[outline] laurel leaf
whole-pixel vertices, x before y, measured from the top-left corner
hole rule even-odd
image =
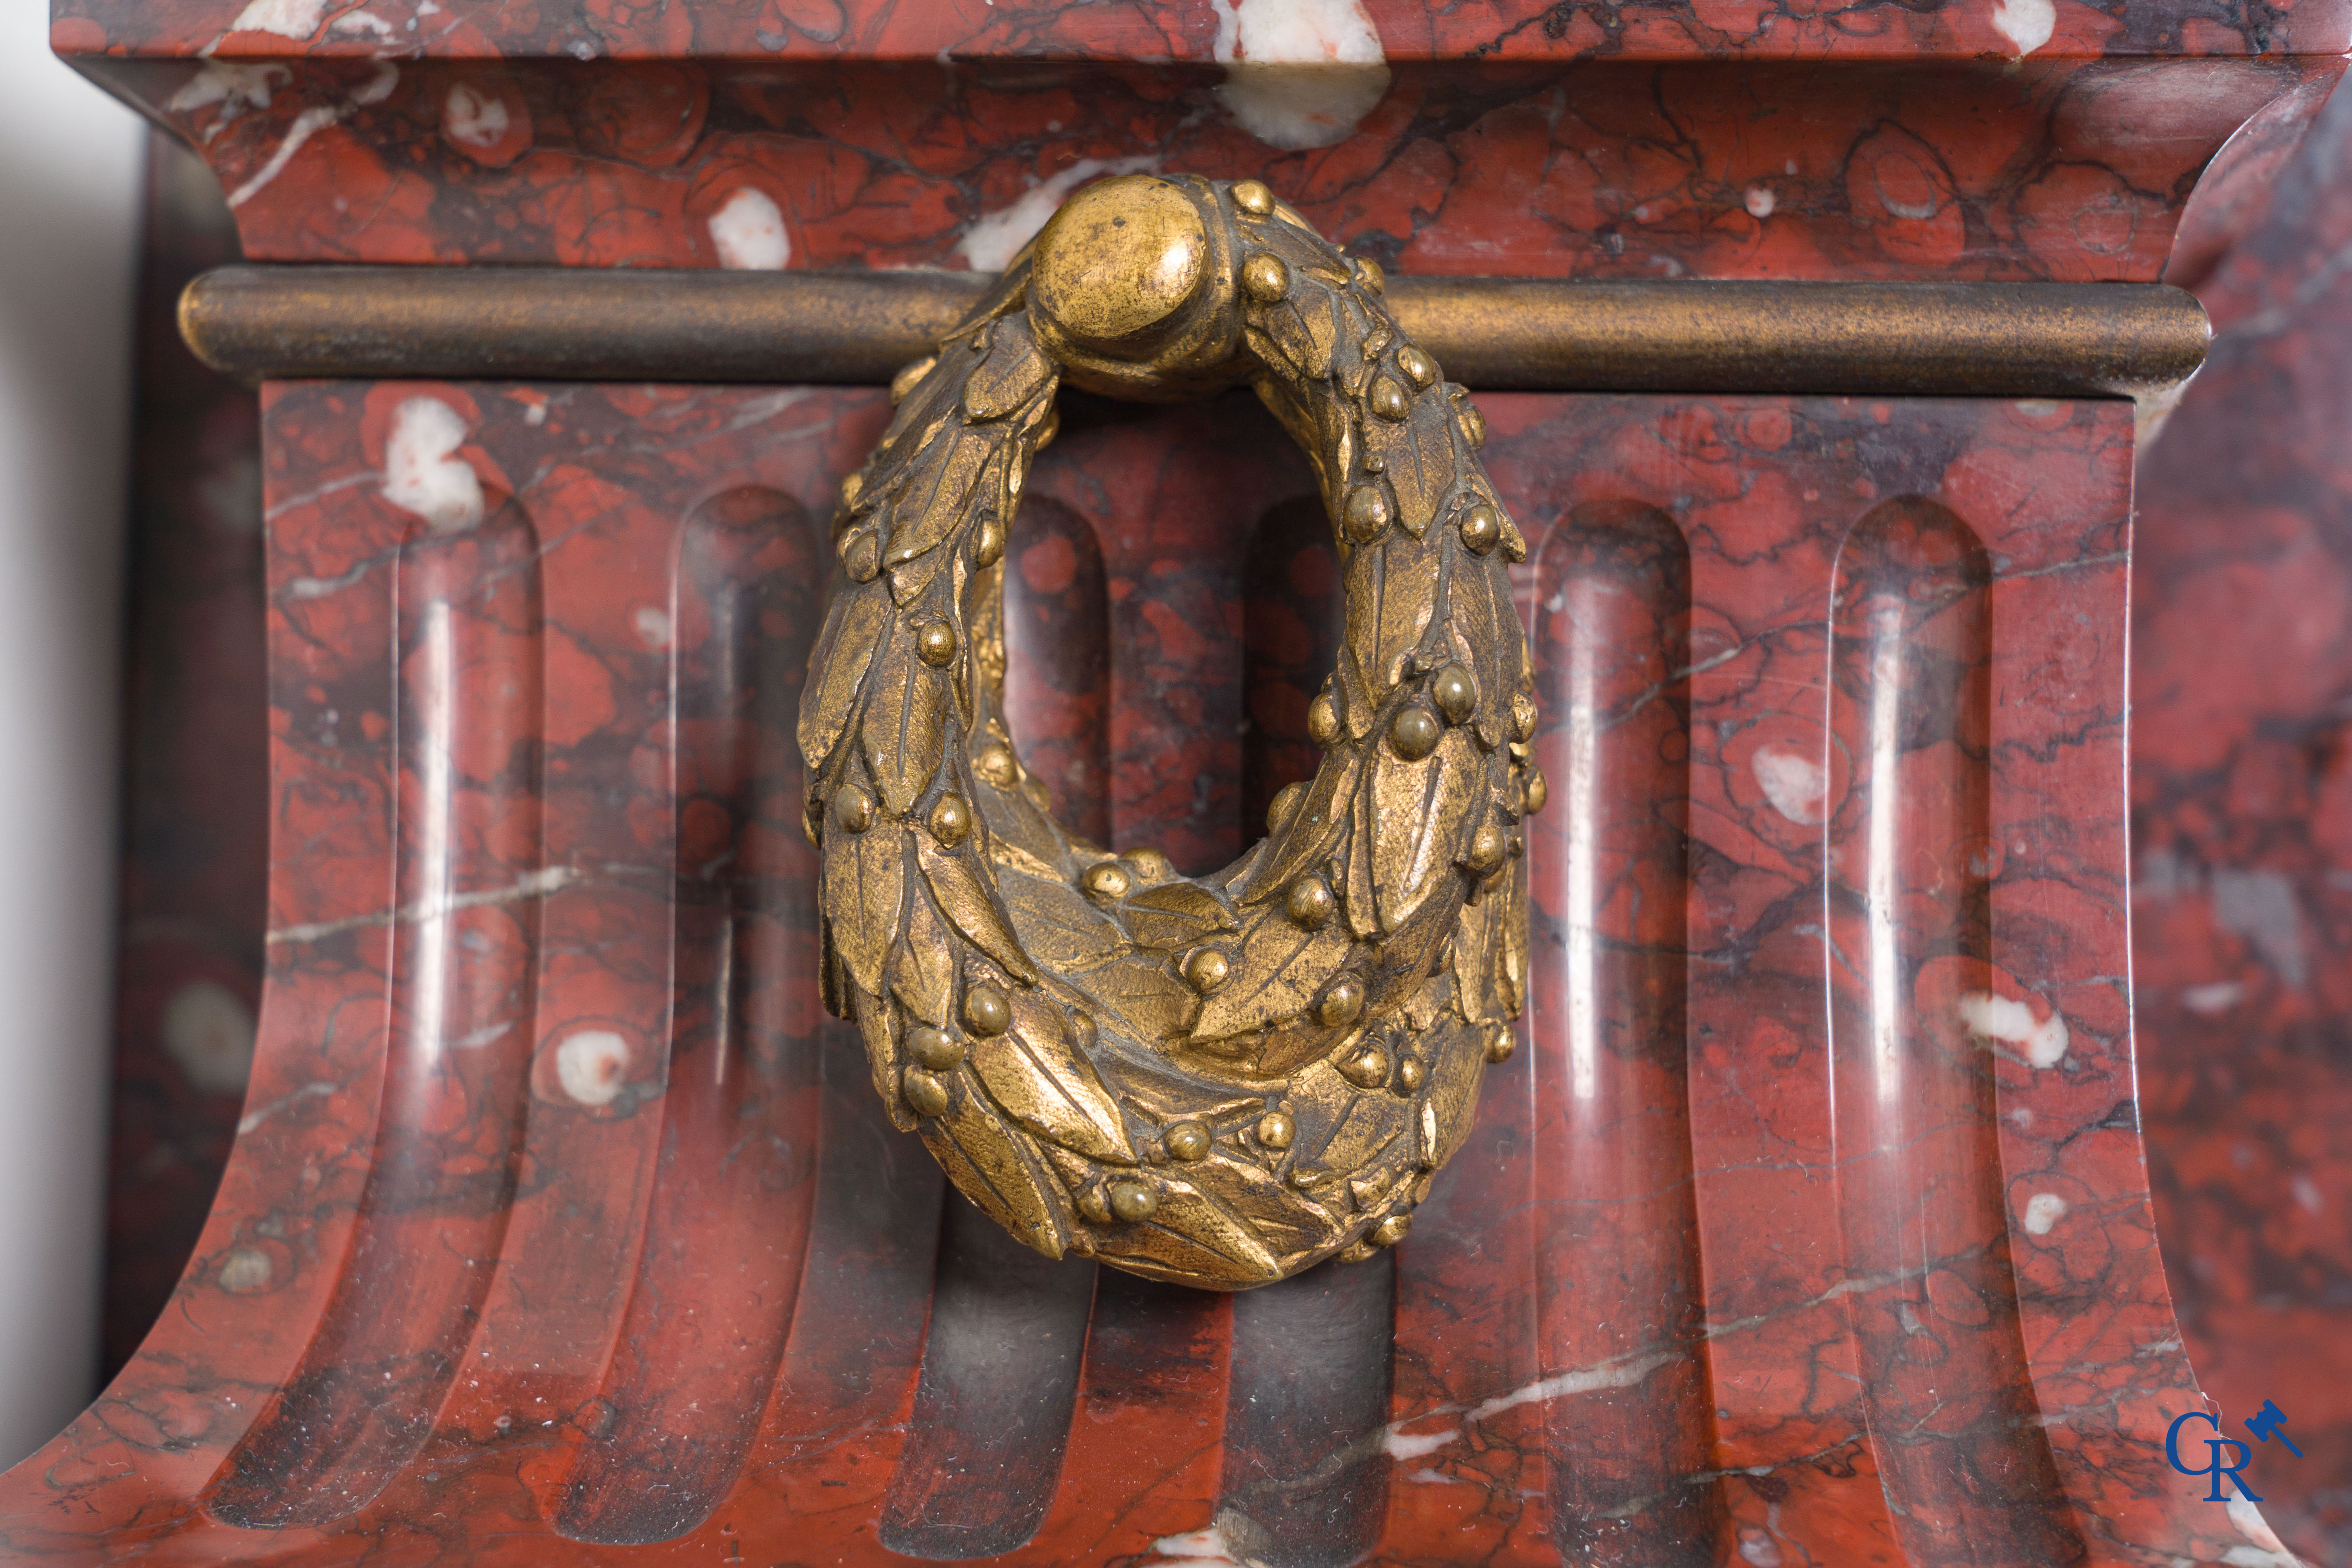
[[[1528,971],[1528,871],[1525,858],[1516,861],[1501,879],[1503,899],[1497,913],[1501,940],[1496,945],[1500,960],[1498,991],[1510,1018],[1519,1017],[1526,1005]]]
[[[890,605],[887,593],[871,584],[842,594],[834,600],[811,661],[812,674],[803,689],[796,735],[809,778],[820,774],[850,716],[859,689],[889,619]]]
[[[1233,950],[1233,967],[1224,984],[1207,997],[1189,1036],[1195,1042],[1236,1037],[1304,1015],[1325,983],[1344,964],[1353,945],[1350,932],[1340,921],[1329,921],[1312,932],[1297,926],[1276,906],[1262,906],[1251,918]]]
[[[1285,890],[1295,878],[1330,856],[1349,824],[1349,811],[1361,770],[1355,759],[1334,756],[1318,768],[1304,799],[1273,838],[1245,883],[1242,900],[1246,904],[1259,903]]]
[[[1335,483],[1329,473],[1332,444],[1325,436],[1333,400],[1324,397],[1304,402],[1294,386],[1275,374],[1261,374],[1252,382],[1253,389],[1281,426],[1317,468],[1318,482],[1327,495],[1327,509],[1336,527],[1339,514],[1330,511],[1328,498]],[[1277,352],[1269,338],[1254,325],[1244,330],[1247,350],[1264,363]]]
[[[1102,1034],[1116,1035],[1149,1046],[1178,1037],[1198,994],[1177,975],[1164,955],[1129,948],[1093,966],[1075,967],[1058,976],[1093,1005]]]
[[[917,1120],[906,1104],[899,1091],[901,1067],[898,1044],[893,1035],[887,1009],[870,997],[855,1008],[856,1023],[866,1052],[873,1082],[893,1124],[901,1131],[913,1130]]]
[[[955,558],[958,552],[932,551],[886,571],[882,580],[887,582],[893,602],[903,609],[923,599],[932,592],[944,564]]]
[[[870,690],[859,727],[864,753],[877,789],[891,816],[903,816],[929,786],[941,759],[949,690],[944,674],[916,658],[910,637],[900,631],[890,637],[875,662],[869,680]]]
[[[962,520],[967,503],[991,463],[1001,457],[1003,437],[998,432],[959,428],[943,432],[919,455],[906,497],[895,510],[892,534],[883,560],[894,567],[925,554]]]
[[[1458,915],[1452,958],[1456,1006],[1465,1018],[1476,1024],[1499,1018],[1504,1013],[1496,1001],[1495,984],[1501,964],[1494,948],[1498,937],[1490,916],[1496,906],[1491,886],[1465,903]]]
[[[910,1016],[936,1027],[947,1024],[952,1002],[955,974],[954,952],[946,924],[930,898],[919,891],[909,901],[906,936],[892,946],[888,970],[891,993]]]
[[[942,426],[946,416],[956,409],[963,367],[950,356],[935,356],[931,368],[921,376],[900,403],[867,465],[865,495],[895,489],[911,465],[911,458]]]
[[[1126,936],[1113,921],[1070,885],[1041,866],[1036,875],[1007,868],[1002,841],[992,847],[999,871],[999,890],[1022,948],[1036,962],[1051,971],[1063,972],[1099,963],[1127,948]]]
[[[845,975],[829,917],[819,911],[819,988],[821,1004],[829,1016],[845,1019],[850,1016],[853,1004],[847,991]]]
[[[1246,1160],[1234,1160],[1217,1167],[1217,1189],[1233,1211],[1244,1215],[1258,1241],[1276,1255],[1279,1266],[1286,1273],[1296,1268],[1294,1258],[1328,1244],[1333,1217],[1272,1172]]]
[[[1349,555],[1343,576],[1344,622],[1337,679],[1344,689],[1342,710],[1350,735],[1361,739],[1387,687],[1379,679],[1381,637],[1380,593],[1385,552],[1378,548],[1361,548]]]
[[[1339,649],[1339,662],[1331,680],[1331,700],[1339,704],[1339,716],[1351,741],[1361,741],[1371,730],[1371,721],[1381,715],[1381,700],[1371,689],[1371,682],[1364,679],[1364,667],[1355,655],[1355,646],[1343,642]],[[1355,605],[1350,601],[1349,626],[1354,626]]]
[[[1421,538],[1441,513],[1444,504],[1458,479],[1452,438],[1450,416],[1438,400],[1425,398],[1415,401],[1412,416],[1399,423],[1375,417],[1365,422],[1364,438],[1367,453],[1383,459],[1382,470],[1396,496],[1398,522],[1414,538]]]
[[[1165,952],[1186,948],[1218,932],[1235,929],[1238,923],[1232,912],[1212,893],[1191,881],[1176,880],[1133,894],[1125,900],[1121,910],[1138,945]]]
[[[1100,1161],[1134,1164],[1134,1151],[1118,1109],[1091,1063],[1071,1039],[1066,1017],[1055,1004],[1031,990],[1013,996],[1013,1026],[1003,1034],[974,1039],[971,1047],[970,1064],[994,1100],[1017,1124],[1071,1151]]]
[[[971,662],[979,673],[991,707],[1001,708],[1007,661],[1003,609],[1003,570],[1001,560],[996,566],[977,571],[966,585],[961,597],[961,635],[971,648]],[[959,682],[960,714],[968,731],[975,721],[971,689]]]
[[[1341,902],[1350,927],[1358,938],[1370,938],[1379,932],[1374,869],[1375,806],[1369,787],[1361,792],[1349,815],[1345,845],[1346,865],[1339,891]]]
[[[1366,674],[1383,693],[1402,679],[1407,660],[1421,642],[1435,610],[1441,551],[1432,545],[1391,534],[1384,547],[1376,552],[1382,563],[1377,577],[1378,647],[1369,655],[1359,646],[1358,654],[1364,663]]]
[[[1332,352],[1340,330],[1328,292],[1310,287],[1295,287],[1288,300],[1263,310],[1255,319],[1293,379],[1312,382],[1328,380],[1332,370]]]
[[[1429,1063],[1429,1078],[1420,1114],[1417,1162],[1426,1168],[1434,1168],[1452,1157],[1475,1124],[1478,1092],[1487,1060],[1481,1031],[1475,1026],[1449,1021],[1423,1042]]]
[[[870,995],[881,994],[888,947],[900,930],[905,889],[906,835],[879,826],[863,834],[853,835],[835,827],[827,830],[824,847],[823,900],[832,921],[835,943],[856,988]]]
[[[1061,1258],[1068,1243],[1056,1184],[1038,1168],[1020,1136],[988,1101],[966,1085],[960,1085],[945,1112],[921,1123],[926,1143],[960,1192],[1017,1238],[1050,1258]]]
[[[1369,313],[1359,297],[1345,287],[1348,280],[1344,274],[1328,279],[1338,334],[1332,354],[1331,380],[1351,401],[1360,400],[1370,379],[1368,369],[1395,335],[1393,325]]]
[[[1381,928],[1393,932],[1443,881],[1451,863],[1454,835],[1484,778],[1483,762],[1467,733],[1457,728],[1448,730],[1437,751],[1412,763],[1382,752],[1372,763],[1372,811],[1377,832],[1372,857]]]
[[[1474,725],[1489,748],[1502,745],[1511,731],[1511,699],[1517,686],[1517,646],[1524,644],[1524,635],[1509,596],[1508,577],[1492,557],[1482,560],[1463,551],[1454,557],[1448,571],[1447,601],[1449,629],[1458,659],[1471,671],[1479,691]]]
[[[1440,1017],[1451,1014],[1454,996],[1454,981],[1450,971],[1441,968],[1431,972],[1426,979],[1407,999],[1403,1011],[1407,1024],[1417,1034],[1425,1034]]]
[[[940,849],[927,833],[914,835],[923,875],[947,920],[968,940],[1021,982],[1034,984],[1038,975],[1013,935],[990,886],[967,848],[954,852]]]
[[[1298,1140],[1302,1163],[1309,1163],[1334,1173],[1357,1173],[1374,1163],[1390,1144],[1407,1131],[1410,1116],[1409,1103],[1391,1094],[1360,1094],[1327,1064],[1318,1063],[1301,1070],[1293,1079],[1292,1104],[1328,1111],[1338,1107],[1338,1114],[1328,1119],[1299,1115]]]
[[[1067,885],[1065,870],[992,830],[987,835],[986,852],[991,863],[1000,874],[1014,874],[1053,886],[1058,886],[1074,897],[1079,896]],[[1000,895],[1012,900],[1000,882]]]
[[[996,420],[1043,395],[1049,398],[1057,374],[1052,361],[1039,349],[1025,312],[1004,319],[996,328],[985,358],[965,384],[961,403],[967,418],[982,423]]]
[[[1001,787],[975,778],[971,798],[987,829],[992,855],[1006,856],[1007,850],[1015,850],[1046,876],[1059,877],[1065,856],[1055,825],[1017,786]]]
[[[1168,1278],[1235,1288],[1268,1282],[1281,1277],[1280,1258],[1249,1223],[1201,1185],[1181,1177],[1164,1176],[1160,1183],[1160,1204],[1151,1219],[1114,1230],[1102,1245],[1099,1256],[1132,1270]]]

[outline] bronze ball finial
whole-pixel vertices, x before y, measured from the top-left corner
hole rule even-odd
[[[1150,352],[1164,328],[1194,297],[1210,268],[1207,228],[1193,201],[1176,186],[1148,175],[1129,175],[1099,182],[1076,194],[1058,210],[1037,241],[1033,261],[1030,304],[1057,335],[1073,344],[1118,358]]]
[[[1040,346],[1057,362],[1064,379],[1109,395],[1163,401],[1203,395],[1246,379],[1253,367],[1242,351],[1235,236],[1206,182],[1137,174],[1104,180],[1077,193],[1055,214],[1026,257],[1026,321]]]

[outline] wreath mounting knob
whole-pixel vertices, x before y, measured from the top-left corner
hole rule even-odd
[[[1171,184],[1148,176],[1129,174],[1091,184],[1064,204],[1039,236],[1033,258],[1029,297],[1033,319],[1046,328],[1046,334],[1109,356],[1149,358],[1169,323],[1199,291],[1211,260],[1208,232],[1194,204]]]

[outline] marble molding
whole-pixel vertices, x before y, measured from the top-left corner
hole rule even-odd
[[[2249,1472],[2286,1545],[2317,1565],[2352,1561],[2352,751],[2345,726],[2352,707],[2352,504],[2336,455],[2344,409],[2352,405],[2352,295],[2335,262],[2352,235],[2352,195],[2339,173],[2352,140],[2352,97],[2339,93],[2265,199],[2247,201],[2245,225],[2200,282],[2220,331],[2211,358],[2142,461],[2134,590],[2134,927],[2143,1112],[2167,1270],[2193,1363],[2233,1429],[2273,1400],[2303,1457],[2263,1444]]]
[[[108,1223],[102,1374],[109,1378],[128,1361],[166,1305],[199,1235],[235,1135],[253,1054],[262,977],[268,826],[261,482],[257,398],[203,367],[179,340],[173,315],[180,289],[199,269],[237,259],[236,234],[207,168],[160,131],[149,145],[145,244],[139,296],[127,624],[121,896],[108,1168]]]
[[[1315,125],[1274,123],[1234,93],[1268,91],[1219,39],[1217,5],[897,5],[745,0],[681,12],[616,5],[382,4],[60,1],[52,37],[78,66],[201,146],[230,195],[250,258],[653,267],[1001,267],[1062,196],[1088,176],[1148,168],[1265,180],[1328,237],[1401,271],[1540,276],[2155,279],[2200,170],[2239,125],[2308,76],[2335,76],[2352,15],[2337,0],[2270,8],[2006,0],[1964,7],[1529,5],[1327,6],[1378,21],[1370,63],[1280,76]],[[1334,120],[1319,96],[1332,70],[1382,85]]]
[[[2168,1308],[2131,1109],[2121,770],[2128,405],[1492,395],[1488,458],[1532,532],[1524,600],[1547,683],[1547,772],[1592,788],[1560,787],[1534,839],[1540,974],[1530,1048],[1492,1077],[1481,1124],[1394,1258],[1230,1300],[1042,1264],[1011,1272],[946,1203],[936,1169],[879,1124],[855,1043],[821,1023],[788,715],[818,599],[821,508],[886,411],[878,392],[310,383],[268,393],[273,763],[269,1003],[242,1137],[194,1262],[154,1335],[88,1417],[7,1481],[7,1549],[61,1560],[142,1541],[183,1557],[332,1561],[355,1549],[492,1560],[636,1542],[766,1561],[1015,1549],[1029,1563],[1372,1552],[1375,1562],[1640,1560],[1643,1540],[1796,1561],[2026,1562],[2214,1559],[2246,1537],[2159,1457],[2164,1422],[2198,1399]],[[1336,599],[1307,473],[1252,403],[1160,412],[1079,405],[1032,482],[1036,529],[1014,549],[1016,670],[1108,671],[1106,692],[1020,694],[1054,787],[1103,789],[1111,833],[1201,866],[1239,847],[1247,800],[1291,768]],[[1024,1326],[993,1399],[941,1392],[1008,1291]],[[1282,1348],[1310,1325],[1353,1322],[1375,1352],[1387,1318],[1395,1346],[1304,1382]],[[1015,1415],[1037,1436],[984,1467],[962,1451]],[[1288,1420],[1251,1426],[1258,1395],[1286,1399]],[[1849,1031],[1895,1046],[1832,1058]]]

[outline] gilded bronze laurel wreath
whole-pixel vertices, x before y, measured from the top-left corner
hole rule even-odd
[[[808,765],[807,828],[822,848],[825,1003],[861,1027],[879,1094],[973,1202],[1036,1249],[1210,1288],[1247,1288],[1395,1242],[1472,1121],[1484,1066],[1509,1056],[1526,985],[1526,877],[1519,823],[1543,802],[1528,648],[1511,602],[1507,565],[1527,551],[1476,458],[1484,420],[1382,305],[1380,268],[1345,258],[1258,183],[1133,176],[1097,184],[1066,204],[980,308],[894,384],[897,415],[865,468],[845,482],[834,530],[849,585],[834,599],[803,699],[798,739]],[[1171,399],[1248,382],[1315,463],[1345,563],[1346,637],[1309,721],[1325,757],[1312,783],[1285,788],[1269,811],[1269,836],[1220,873],[1187,879],[1147,848],[1115,855],[1064,830],[1003,723],[1002,558],[1030,462],[1054,434],[1058,381],[1117,395]]]

